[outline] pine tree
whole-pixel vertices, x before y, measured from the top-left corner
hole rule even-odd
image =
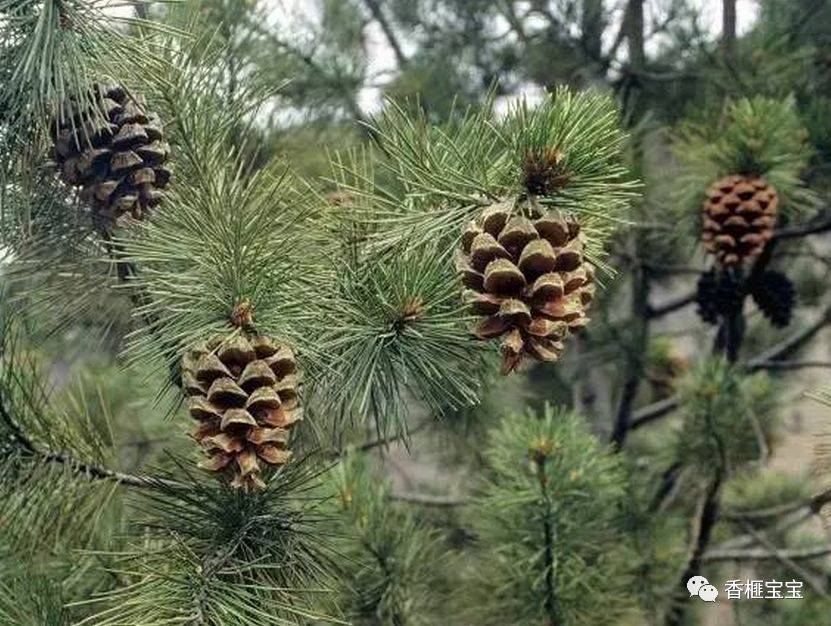
[[[305,20],[244,0],[204,0],[136,6],[137,19],[120,17],[105,6],[79,0],[0,0],[0,492],[0,624],[67,626],[407,624],[702,624],[712,606],[690,599],[684,583],[693,574],[719,581],[745,575],[804,581],[805,602],[735,606],[736,621],[755,624],[820,623],[827,613],[828,542],[810,522],[829,507],[826,448],[817,445],[817,481],[777,469],[799,371],[828,364],[801,354],[828,324],[827,259],[816,241],[831,228],[828,212],[827,29],[820,4],[763,0],[760,20],[738,35],[730,18],[718,36],[701,29],[691,2],[657,6],[630,0],[617,12],[600,2],[325,1]],[[391,66],[378,73],[369,57],[378,37],[391,49]],[[368,86],[389,97],[373,115],[364,108]],[[530,85],[550,91],[509,99]],[[696,301],[705,324],[684,313]]]

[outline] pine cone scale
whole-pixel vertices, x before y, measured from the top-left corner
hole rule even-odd
[[[562,339],[586,324],[585,309],[593,299],[594,271],[584,258],[578,223],[555,212],[528,217],[515,210],[512,203],[498,203],[484,209],[478,220],[471,222],[464,231],[457,260],[463,283],[469,290],[466,297],[471,312],[484,318],[476,325],[473,334],[483,340],[502,337],[503,373],[514,371],[526,357],[544,361],[555,361],[563,349]]]
[[[730,175],[714,183],[711,187],[702,206],[702,241],[706,250],[715,255],[721,265],[727,267],[737,265],[748,259],[758,256],[772,236],[776,218],[778,199],[775,189],[761,178],[741,175]]]
[[[289,461],[291,454],[287,448],[291,427],[300,419],[298,405],[296,366],[291,350],[260,337],[249,340],[241,335],[190,350],[182,360],[183,389],[189,395],[188,408],[190,415],[198,423],[191,435],[204,449],[208,459],[199,464],[204,470],[216,472],[233,471],[232,486],[259,489],[265,485],[260,475],[265,466],[278,467]]]
[[[169,147],[163,141],[163,134],[158,117],[147,112],[143,99],[130,95],[124,88],[95,86],[89,93],[89,102],[67,102],[62,106],[61,115],[55,122],[54,154],[60,176],[67,185],[80,187],[80,197],[91,204],[95,214],[109,222],[128,215],[139,220],[164,199],[163,189],[169,184],[170,172],[164,165],[169,155]]]

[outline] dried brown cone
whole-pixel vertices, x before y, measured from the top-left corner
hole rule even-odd
[[[722,266],[734,266],[759,255],[767,242],[771,239],[777,216],[778,198],[777,191],[760,176],[728,175],[712,185],[702,206],[703,216],[702,241],[706,250],[715,255]]]
[[[90,203],[98,218],[107,224],[124,217],[142,219],[166,197],[162,190],[169,184],[171,173],[165,164],[170,154],[170,147],[164,140],[162,126],[158,116],[148,112],[143,98],[119,86],[103,86],[95,85],[86,98],[65,102],[55,121],[54,158],[58,166],[60,178],[70,186],[80,187],[81,198]]]
[[[249,339],[239,333],[228,338],[216,340],[188,351],[182,361],[182,385],[188,400],[189,413],[198,425],[191,435],[203,448],[207,457],[199,466],[206,470],[229,475],[233,486],[249,489],[260,489],[265,487],[261,472],[267,467],[281,467],[291,459],[291,451],[287,449],[291,428],[300,418],[296,361],[290,349],[263,336],[255,336]]]
[[[565,348],[563,342],[570,333],[584,327],[587,322],[586,311],[593,298],[595,289],[594,268],[585,260],[578,222],[557,212],[545,212],[541,209],[522,211],[511,202],[493,204],[485,209],[479,219],[470,223],[464,233],[458,263],[473,312],[483,318],[473,332],[480,339],[502,338],[502,373],[514,371],[526,357],[542,361],[555,361]]]

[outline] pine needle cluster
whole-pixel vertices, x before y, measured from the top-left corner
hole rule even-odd
[[[437,590],[442,567],[439,534],[417,518],[413,512],[397,506],[390,501],[391,490],[387,481],[380,479],[367,456],[353,453],[340,461],[327,478],[332,495],[328,503],[338,524],[337,541],[343,564],[339,578],[337,604],[350,624],[365,625],[394,626],[400,624],[428,625],[434,622],[439,602]]]
[[[721,358],[702,362],[682,381],[680,390],[684,419],[676,443],[679,460],[690,467],[717,469],[728,472],[735,471],[767,455],[773,442],[778,416],[776,387],[764,373],[745,375]]]
[[[599,263],[603,244],[611,230],[624,221],[629,202],[637,196],[638,184],[630,178],[622,159],[624,137],[615,103],[608,95],[559,88],[534,107],[522,101],[501,118],[492,115],[489,105],[455,114],[445,126],[432,126],[424,115],[413,117],[408,110],[392,101],[374,122],[373,133],[385,158],[378,164],[403,186],[403,196],[379,190],[374,214],[366,218],[376,224],[376,241],[382,246],[405,240],[414,245],[439,239],[452,244],[460,239],[464,225],[485,206],[495,201],[523,197],[537,191],[542,205],[577,214],[586,233],[589,260]],[[556,166],[538,173],[537,156],[556,155]]]
[[[623,500],[626,493],[626,480],[620,460],[603,450],[596,438],[587,433],[579,416],[547,405],[541,412],[510,416],[492,431],[485,455],[488,465],[484,486],[471,508],[469,520],[481,547],[476,569],[469,582],[472,596],[480,604],[474,612],[476,624],[501,624],[508,615],[518,625],[546,623],[567,624],[617,624],[631,608],[628,588],[634,581],[628,544],[622,529]]]
[[[720,115],[709,117],[707,122],[688,122],[681,125],[676,132],[673,151],[682,166],[677,188],[679,199],[691,214],[695,214],[703,198],[703,192],[715,181],[728,174],[740,174],[762,177],[774,187],[782,200],[782,207],[785,212],[811,209],[816,200],[800,178],[810,159],[810,150],[807,144],[808,136],[792,97],[776,99],[758,96],[727,101]]]

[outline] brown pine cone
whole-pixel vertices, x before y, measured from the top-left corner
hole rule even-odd
[[[279,467],[290,461],[291,453],[287,448],[291,428],[300,418],[295,359],[291,350],[262,336],[255,336],[250,340],[238,334],[224,340],[220,339],[188,351],[182,362],[182,379],[190,414],[199,423],[192,436],[204,448],[208,458],[199,466],[213,472],[233,473],[232,486],[253,489],[265,488],[265,484],[261,477],[262,466]]]
[[[86,99],[65,102],[55,124],[56,128],[54,154],[61,178],[66,184],[81,188],[80,195],[85,201],[90,202],[98,217],[107,223],[112,222],[125,215],[138,219],[145,217],[151,208],[163,201],[171,173],[165,165],[170,152],[169,145],[164,142],[162,126],[158,116],[148,113],[143,98],[119,86],[103,86],[95,85]]]
[[[715,255],[722,266],[734,266],[759,255],[767,242],[771,239],[776,220],[778,201],[777,191],[761,177],[738,175],[728,175],[712,185],[702,206],[703,216],[702,241],[706,250]]]
[[[584,258],[578,222],[557,212],[545,212],[541,207],[528,201],[518,205],[512,202],[494,204],[485,209],[479,219],[470,223],[463,236],[458,262],[472,310],[484,318],[473,331],[480,340],[502,337],[502,373],[513,372],[527,356],[543,361],[555,361],[564,349],[563,340],[573,331],[581,329],[588,321],[585,312],[595,295],[594,269]]]

